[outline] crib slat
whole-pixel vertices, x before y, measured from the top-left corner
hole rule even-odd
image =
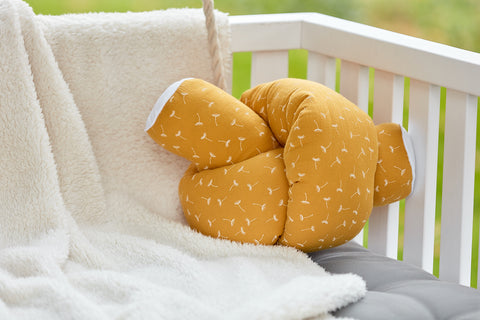
[[[368,107],[369,73],[368,67],[363,66],[347,61],[342,61],[341,65],[340,86],[340,93],[358,106],[364,111],[368,114]]]
[[[330,57],[314,52],[310,51],[308,55],[308,72],[307,79],[323,84],[331,89],[335,90],[336,76],[336,58]]]
[[[391,122],[402,123],[403,113],[404,80],[404,77],[380,70],[375,70],[374,95],[374,110],[373,119],[376,124],[386,122]]]
[[[403,77],[379,70],[375,70],[374,95],[374,106],[373,119],[376,124],[387,122],[394,122],[401,123],[403,106],[404,81]],[[397,202],[385,207],[378,207],[373,209],[369,222],[369,248],[376,253],[382,254],[395,259],[397,258],[398,244],[399,204]]]
[[[470,282],[472,239],[473,206],[474,192],[475,160],[475,146],[477,102],[475,97],[455,90],[447,90],[445,134],[445,148],[442,207],[441,236],[440,249],[440,278],[469,286]]]
[[[347,61],[342,61],[341,67],[340,86],[340,93],[358,106],[368,114],[368,100],[369,80],[368,67],[363,66]],[[364,229],[352,240],[362,245],[364,244]]]
[[[362,246],[364,246],[364,229],[363,229],[350,241],[353,241],[361,245]]]
[[[409,128],[409,132],[414,138],[413,143],[415,155],[415,182],[414,193],[406,199],[405,205],[404,240],[404,247],[403,260],[418,266],[431,273],[433,272],[433,266],[435,231],[435,216],[438,146],[439,115],[440,105],[440,87],[412,79],[410,85]]]
[[[253,87],[259,84],[275,80],[282,78],[288,77],[288,51],[261,51],[257,52],[252,52],[251,71],[251,86]]]

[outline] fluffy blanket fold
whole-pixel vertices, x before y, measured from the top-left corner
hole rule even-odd
[[[145,119],[160,93],[173,81],[190,76],[212,81],[213,77],[201,10],[188,9],[141,13],[64,15],[56,17],[36,16],[28,5],[19,0],[0,0],[0,319],[299,319],[311,317],[329,318],[329,313],[361,298],[365,292],[365,284],[357,275],[330,275],[304,255],[291,248],[244,245],[206,237],[192,231],[184,222],[177,195],[178,182],[188,164],[179,158],[160,149],[143,131]],[[224,55],[228,56],[229,35],[227,15],[217,13]]]

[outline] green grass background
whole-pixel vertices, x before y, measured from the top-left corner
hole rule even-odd
[[[215,0],[215,7],[232,15],[295,12],[318,12],[430,40],[473,51],[480,52],[480,0],[368,0],[235,0]],[[201,7],[201,0],[27,0],[36,13],[51,14],[94,12],[104,11],[108,12],[143,11],[163,9],[175,7]],[[446,89],[442,89],[441,93],[439,145],[436,220],[436,229],[434,274],[438,275],[441,214],[441,207],[443,160],[443,131]],[[480,219],[480,130],[478,125],[477,132],[477,148],[475,184],[474,220],[472,224],[473,232],[472,286],[477,287],[477,272]],[[250,86],[250,53],[235,53],[233,73],[234,81],[233,94],[237,97]],[[289,77],[306,78],[307,72],[307,52],[303,50],[292,50],[289,55]],[[404,126],[408,128],[409,79],[405,79]],[[401,203],[399,247],[398,259],[403,257],[403,203]],[[373,109],[373,85],[371,86],[369,111]],[[371,82],[373,84],[374,70],[370,70]],[[480,123],[480,112],[478,112],[477,123]],[[339,78],[337,72],[337,91],[339,86]],[[337,66],[341,65],[339,60]]]

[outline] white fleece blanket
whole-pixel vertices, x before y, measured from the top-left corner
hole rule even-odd
[[[361,298],[365,292],[364,281],[355,275],[331,275],[293,248],[244,245],[206,237],[195,232],[185,225],[177,196],[177,185],[187,163],[157,146],[143,131],[145,121],[158,96],[172,82],[188,76],[212,80],[203,14],[196,9],[141,13],[67,15],[58,17],[35,16],[29,6],[18,0],[0,0],[0,319],[300,319],[310,317],[329,318],[328,313]],[[227,15],[217,13],[224,54],[228,57],[229,32]]]

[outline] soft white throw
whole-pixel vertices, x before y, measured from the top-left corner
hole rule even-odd
[[[35,16],[29,6],[18,0],[0,0],[0,319],[300,319],[310,317],[329,318],[328,313],[361,298],[365,292],[364,281],[355,275],[331,275],[293,248],[243,245],[200,235],[185,225],[177,196],[177,184],[187,165],[185,161],[162,150],[143,131],[145,120],[159,95],[170,83],[187,76],[213,79],[202,12],[195,9],[140,13],[67,15],[57,17]],[[229,32],[227,15],[217,13],[224,55],[228,57]]]

